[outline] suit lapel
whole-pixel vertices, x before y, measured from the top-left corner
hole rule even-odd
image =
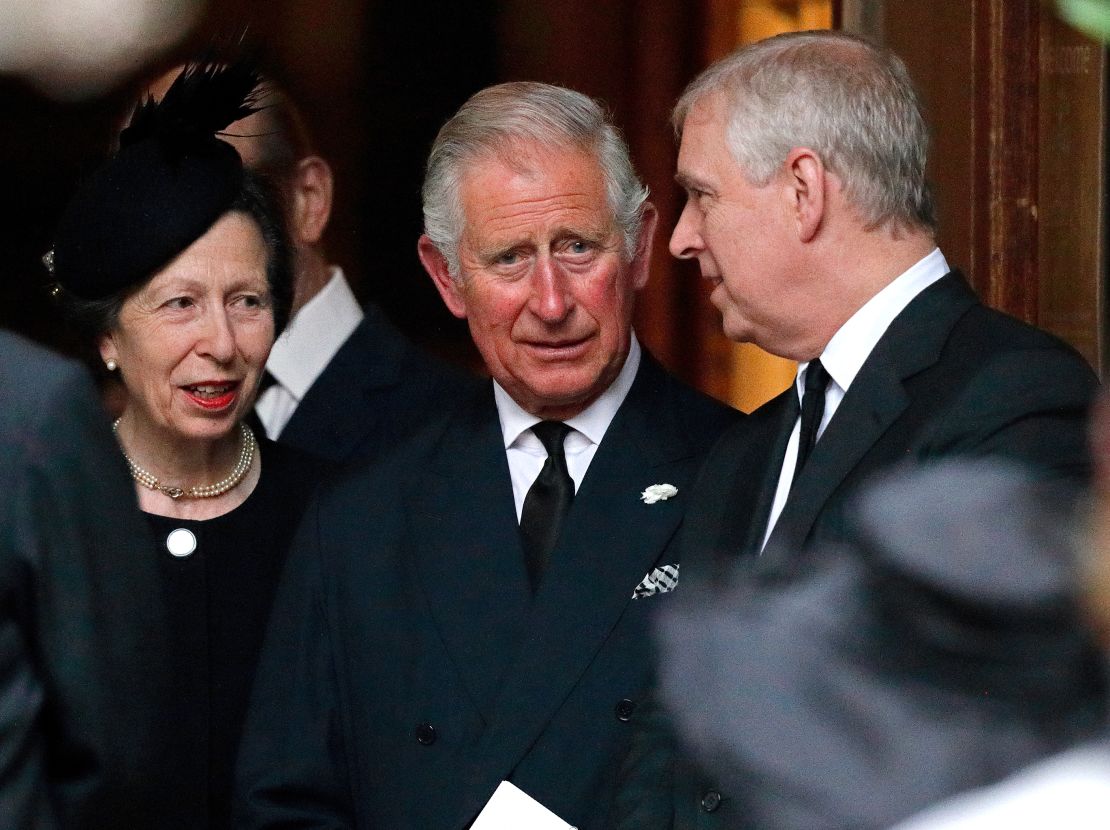
[[[600,445],[569,513],[543,583],[529,614],[520,647],[499,697],[492,728],[476,755],[495,781],[507,776],[542,732],[561,703],[569,695],[628,606],[635,586],[652,568],[680,524],[695,465],[694,454],[684,436],[668,400],[671,382],[646,354],[638,377]],[[680,490],[674,498],[648,505],[639,496],[649,484],[674,483]]]
[[[683,580],[715,581],[730,573],[736,558],[759,553],[790,430],[797,415],[797,397],[792,383],[784,392],[761,407],[738,426],[728,431],[715,443],[700,472],[683,523],[680,559],[682,563]]]
[[[768,405],[768,416],[775,425],[772,439],[766,443],[767,460],[745,465],[746,469],[740,470],[734,491],[735,497],[723,527],[727,528],[728,535],[721,538],[741,538],[745,540],[740,550],[743,556],[759,555],[777,488],[786,449],[794,423],[798,416],[799,408],[795,386],[792,382],[789,387]],[[747,515],[735,506],[754,503],[754,509]]]
[[[516,521],[511,481],[491,389],[487,384],[480,395],[464,405],[451,420],[411,493],[410,525],[419,577],[437,628],[480,713],[489,722],[496,693],[510,657],[516,650],[519,633],[532,603]]]
[[[908,403],[899,376],[884,360],[877,360],[867,379],[861,375],[856,378],[797,479],[767,543],[765,553],[786,549],[794,550],[803,544],[818,515],[832,494],[888,427],[896,420]],[[868,362],[877,356],[873,353]]]
[[[787,552],[804,544],[818,516],[831,496],[911,402],[903,382],[938,361],[951,330],[957,321],[977,300],[960,274],[953,272],[926,289],[913,300],[892,323],[864,363],[797,480],[768,542],[767,551]]]
[[[367,414],[375,412],[370,400],[378,390],[393,386],[400,382],[408,344],[377,307],[367,306],[364,318],[309,389],[280,435],[280,442],[331,458],[345,458],[377,422]]]

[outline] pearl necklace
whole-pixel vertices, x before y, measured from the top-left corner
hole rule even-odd
[[[179,498],[207,498],[219,496],[231,490],[239,484],[252,466],[256,447],[256,441],[252,431],[245,423],[240,422],[241,444],[238,462],[229,475],[223,479],[210,485],[183,488],[162,484],[158,478],[137,464],[127,453],[120,442],[121,452],[129,468],[130,474],[136,482],[152,490],[158,491],[175,500]],[[118,441],[118,427],[122,418],[117,418],[111,427]]]

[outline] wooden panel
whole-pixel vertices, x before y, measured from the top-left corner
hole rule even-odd
[[[879,17],[885,27],[879,39],[903,59],[921,96],[931,132],[931,140],[927,176],[933,188],[940,225],[937,241],[951,265],[962,269],[975,279],[972,248],[974,176],[973,127],[976,79],[982,74],[973,61],[973,8],[967,3],[916,4],[890,3]],[[872,37],[872,32],[861,32]]]
[[[1105,159],[1106,56],[1103,49],[1058,22],[1044,4],[1031,0],[974,0],[966,4],[884,4],[883,26],[886,43],[904,57],[925,101],[935,136],[929,174],[936,187],[941,225],[938,241],[953,265],[963,265],[984,302],[1055,332],[1076,346],[1097,368],[1105,367]],[[845,18],[854,4],[845,0]]]
[[[974,0],[973,65],[976,69],[973,147],[972,281],[982,298],[991,305],[1030,322],[1037,320],[1037,196],[1038,170],[1036,149],[1039,125],[1037,85],[1040,4],[1034,0]]]
[[[692,18],[683,0],[643,0],[629,21],[631,74],[637,79],[632,85],[623,118],[630,147],[639,172],[651,189],[651,199],[660,214],[653,251],[651,282],[639,300],[635,325],[642,338],[665,364],[689,382],[696,384],[702,373],[703,356],[696,339],[690,336],[704,316],[711,312],[696,272],[692,273],[670,255],[667,244],[682,207],[682,194],[673,181],[677,158],[677,148],[670,118],[673,105],[681,92],[693,60],[698,19]]]
[[[1039,93],[1040,97],[1038,185],[1039,190],[1038,281],[1038,324],[1074,344],[1100,372],[1106,372],[1104,283],[1105,239],[1104,229],[1105,155],[1104,103],[1106,92],[1106,50],[1047,14],[1040,25]]]

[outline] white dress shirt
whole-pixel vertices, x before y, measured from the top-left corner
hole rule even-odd
[[[834,335],[819,358],[830,376],[825,396],[825,409],[816,435],[819,440],[860,369],[892,322],[918,294],[948,273],[950,269],[939,248],[935,249],[882,289],[850,317]],[[800,426],[800,415],[789,439],[761,548],[765,545],[785,505],[790,490],[797,458]],[[800,364],[795,381],[795,391],[801,402],[808,362]]]
[[[340,268],[332,266],[330,278],[324,288],[300,309],[274,344],[265,367],[276,381],[260,395],[255,405],[256,412],[270,439],[276,440],[308,390],[362,320],[364,315]]]
[[[602,439],[633,383],[641,360],[641,349],[632,333],[629,352],[620,372],[612,384],[589,406],[579,414],[565,421],[572,429],[565,438],[564,449],[568,470],[577,492]],[[538,476],[548,455],[538,437],[531,431],[531,427],[542,419],[523,410],[495,380],[494,393],[512,482],[516,512],[519,521],[526,494]]]

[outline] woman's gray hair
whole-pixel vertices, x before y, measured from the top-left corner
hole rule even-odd
[[[636,175],[625,143],[616,127],[610,123],[600,103],[578,92],[552,85],[532,82],[509,82],[489,87],[474,94],[440,130],[429,153],[422,193],[425,232],[446,260],[450,274],[459,278],[459,246],[465,224],[459,186],[469,164],[493,157],[514,165],[520,162],[510,154],[523,141],[556,148],[574,147],[595,154],[603,173],[608,204],[623,235],[625,257],[631,259],[638,243],[648,190]]]
[[[792,148],[804,146],[816,152],[843,184],[845,195],[870,228],[891,224],[936,230],[935,208],[925,174],[929,136],[919,99],[904,63],[893,53],[854,36],[838,32],[818,31],[783,34],[742,48],[709,68],[689,85],[675,108],[673,122],[679,134],[690,110],[707,95],[722,94],[728,108],[727,141],[731,153],[747,179],[757,186],[765,185],[780,168]]]

